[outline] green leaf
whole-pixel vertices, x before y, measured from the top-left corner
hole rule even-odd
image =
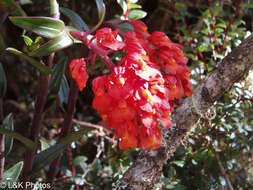
[[[32,169],[32,173],[36,173],[37,172],[41,169],[42,169],[53,161],[68,145],[64,144],[57,144],[53,146],[52,146],[49,148],[35,155],[35,156]]]
[[[128,17],[130,20],[138,20],[143,18],[148,14],[144,11],[139,9],[134,9],[129,12]]]
[[[20,174],[22,170],[23,166],[23,161],[19,162],[12,167],[8,169],[8,170],[4,172],[1,182],[5,182],[8,181],[9,183],[13,183],[17,181]]]
[[[73,164],[76,166],[77,166],[87,161],[89,159],[85,156],[79,156],[75,157],[75,159],[73,160]]]
[[[80,31],[89,31],[89,29],[87,25],[79,15],[73,11],[67,8],[60,8],[60,12],[62,13],[69,18],[75,27]]]
[[[26,147],[33,150],[34,148],[35,150],[37,146],[34,142],[27,138],[15,132],[8,129],[5,129],[3,125],[0,125],[0,133],[11,137],[16,139],[23,143]]]
[[[70,92],[68,82],[64,74],[61,81],[61,84],[60,89],[58,93],[59,103],[62,110],[65,111],[64,108],[64,104],[67,104],[69,95],[69,90]]]
[[[41,36],[52,39],[57,37],[63,30],[65,26],[63,22],[60,20],[49,17],[9,17],[9,18],[12,22],[14,24],[22,28],[33,32]]]
[[[134,30],[132,25],[128,23],[124,23],[119,25],[118,26],[118,27],[121,31],[125,32],[132,31]]]
[[[26,55],[22,52],[14,48],[7,48],[6,50],[25,59],[26,60],[33,66],[38,69],[41,73],[46,74],[51,74],[52,72],[52,70],[46,66],[39,62],[33,58],[30,57]]]
[[[7,87],[7,82],[5,73],[2,65],[0,61],[0,98],[3,98],[5,96]]]
[[[65,137],[60,138],[58,141],[59,144],[66,144],[76,141],[81,138],[84,134],[92,130],[92,128],[86,128],[75,132],[73,132],[67,136]]]
[[[6,127],[4,128],[9,130],[12,131],[14,130],[13,118],[13,115],[10,113],[11,114],[7,115],[3,121],[3,126]],[[11,150],[12,150],[13,142],[13,138],[10,136],[5,136],[5,155],[8,155]]]
[[[126,2],[124,1],[126,0],[117,0],[118,3],[121,7],[123,11],[123,13],[126,13],[128,8],[128,6]]]
[[[27,46],[31,46],[33,43],[33,41],[30,37],[23,35],[24,40]]]
[[[175,5],[176,9],[180,10],[181,11],[185,9],[185,3],[180,2],[176,2]]]
[[[14,15],[19,16],[26,16],[26,13],[24,11],[17,2],[14,1],[16,0],[1,0],[1,1],[5,6],[9,8],[13,8],[15,9],[14,14]]]
[[[98,11],[99,21],[97,25],[95,26],[93,30],[97,29],[102,23],[104,19],[105,15],[105,6],[103,2],[103,0],[96,0],[97,9]]]
[[[65,71],[66,66],[66,62],[60,62],[62,63],[55,64],[53,72],[50,80],[50,84],[49,87],[50,93],[54,94],[58,94],[60,88],[63,75]]]
[[[41,151],[43,151],[49,148],[50,146],[46,141],[42,140],[40,140],[41,146]]]
[[[141,5],[136,4],[132,3],[128,3],[127,5],[128,9],[134,9],[141,8]]]
[[[19,2],[22,4],[20,5],[30,4],[34,3],[30,0],[19,0]]]
[[[28,54],[31,56],[46,56],[50,54],[51,53],[62,50],[63,49],[68,47],[73,44],[73,41],[71,37],[69,36],[67,31],[65,29],[61,34],[61,35],[54,39],[49,41],[33,51]]]

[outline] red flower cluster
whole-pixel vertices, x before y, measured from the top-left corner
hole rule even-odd
[[[173,100],[181,98],[184,93],[188,96],[192,94],[191,85],[189,80],[190,72],[186,66],[187,58],[183,56],[182,47],[175,43],[171,42],[165,34],[161,32],[148,33],[146,25],[140,21],[130,21],[135,30],[124,34],[124,43],[116,40],[116,34],[110,31],[106,28],[101,29],[96,33],[95,37],[99,46],[115,50],[121,49],[127,53],[116,66],[111,74],[99,77],[93,80],[93,91],[95,95],[93,102],[93,106],[107,123],[107,126],[115,130],[116,137],[120,139],[119,147],[123,149],[138,147],[148,150],[160,147],[162,141],[162,137],[159,125],[160,124],[165,128],[171,127],[170,115],[173,110]],[[108,39],[105,35],[109,35]]]
[[[86,83],[88,79],[88,75],[86,71],[86,61],[85,63],[84,59],[73,59],[70,64],[69,67],[71,76],[75,79],[80,90],[81,92],[86,85]]]

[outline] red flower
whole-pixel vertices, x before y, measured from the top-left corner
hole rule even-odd
[[[86,83],[88,79],[88,75],[86,71],[86,61],[85,63],[84,59],[73,59],[70,64],[69,67],[70,73],[72,77],[73,78],[74,78],[77,83],[78,86],[81,92],[83,89],[86,85]]]
[[[111,29],[111,28],[104,27],[106,28],[102,28],[96,31],[96,35],[94,37],[97,41],[97,45],[102,48],[105,49],[107,49],[108,48],[116,51],[122,49],[124,47],[125,43],[120,41],[116,40],[116,37],[118,33],[118,30],[115,30],[113,33]]]

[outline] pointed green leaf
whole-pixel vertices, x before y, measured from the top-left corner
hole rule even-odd
[[[33,41],[30,37],[23,35],[24,40],[27,46],[31,46],[33,43]]]
[[[8,136],[9,136],[18,140],[24,144],[27,148],[32,149],[36,149],[37,146],[34,142],[27,138],[15,132],[5,128],[4,127],[3,125],[0,125],[0,133],[5,135]]]
[[[69,18],[75,27],[80,31],[89,31],[89,29],[87,25],[79,15],[73,11],[67,8],[60,8],[60,12]]]
[[[122,9],[124,14],[127,12],[128,6],[125,0],[117,0],[118,4],[120,5]]]
[[[25,59],[26,60],[33,66],[38,69],[41,73],[45,74],[49,74],[52,73],[52,70],[46,66],[39,62],[33,58],[30,57],[26,55],[22,52],[14,48],[7,48],[6,50]]]
[[[12,167],[8,169],[8,170],[4,172],[1,182],[6,182],[7,180],[10,184],[15,182],[17,181],[20,174],[22,170],[23,166],[23,161],[19,162]]]
[[[2,65],[0,62],[0,98],[3,98],[5,96],[7,87],[7,83],[6,76]]]
[[[14,1],[16,0],[1,0],[1,1],[6,7],[10,8],[14,8],[15,10],[13,13],[14,15],[19,16],[26,16],[26,13],[24,11],[17,2]]]
[[[78,131],[74,132],[73,132],[67,136],[65,137],[60,138],[58,142],[58,143],[62,144],[66,144],[76,141],[81,138],[84,134],[92,130],[92,128],[84,128],[86,129],[82,129]]]
[[[104,19],[105,15],[105,6],[103,2],[103,0],[96,0],[97,9],[98,11],[99,21],[97,25],[95,26],[93,30],[98,29],[96,28],[100,28],[99,27],[102,23]]]
[[[14,130],[13,118],[13,115],[10,113],[11,114],[7,115],[3,121],[3,126],[6,127],[4,128],[9,130],[12,131]],[[12,150],[13,142],[13,138],[10,136],[5,136],[5,155],[8,155],[11,150]]]
[[[65,29],[61,34],[61,35],[56,38],[52,40],[51,40],[28,54],[31,56],[45,56],[50,54],[50,53],[58,51],[68,47],[72,45],[73,43],[73,41],[71,37],[69,36],[67,31]]]
[[[43,151],[49,148],[50,146],[46,141],[42,140],[40,140],[41,144],[41,151]]]
[[[64,104],[67,104],[69,95],[69,90],[70,92],[68,82],[64,74],[61,81],[61,84],[60,89],[58,93],[59,103],[61,108],[65,113]]]
[[[64,144],[57,144],[35,155],[35,158],[33,164],[32,173],[36,173],[37,172],[41,169],[42,169],[53,161],[68,145]]]
[[[128,17],[130,20],[138,20],[143,18],[148,14],[144,11],[139,9],[134,9],[129,12]]]
[[[41,36],[52,39],[57,37],[63,30],[65,26],[63,22],[60,20],[49,17],[9,17],[9,18],[12,22],[14,24],[22,28],[33,32]]]
[[[63,75],[65,71],[66,66],[66,62],[60,62],[62,63],[55,64],[53,72],[50,80],[50,84],[49,87],[50,93],[54,94],[58,94],[60,88]]]

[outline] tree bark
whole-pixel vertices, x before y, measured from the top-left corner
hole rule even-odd
[[[155,186],[160,180],[163,165],[175,150],[182,140],[198,121],[217,100],[224,95],[224,93],[230,90],[234,83],[246,76],[253,65],[253,34],[246,39],[226,57],[223,60],[213,71],[207,74],[206,78],[201,81],[194,90],[194,94],[190,97],[186,98],[183,102],[172,114],[173,127],[168,130],[163,132],[165,143],[161,148],[150,151],[142,151],[138,157],[125,173],[122,178],[115,183],[113,189],[116,190],[151,190],[155,188]]]

